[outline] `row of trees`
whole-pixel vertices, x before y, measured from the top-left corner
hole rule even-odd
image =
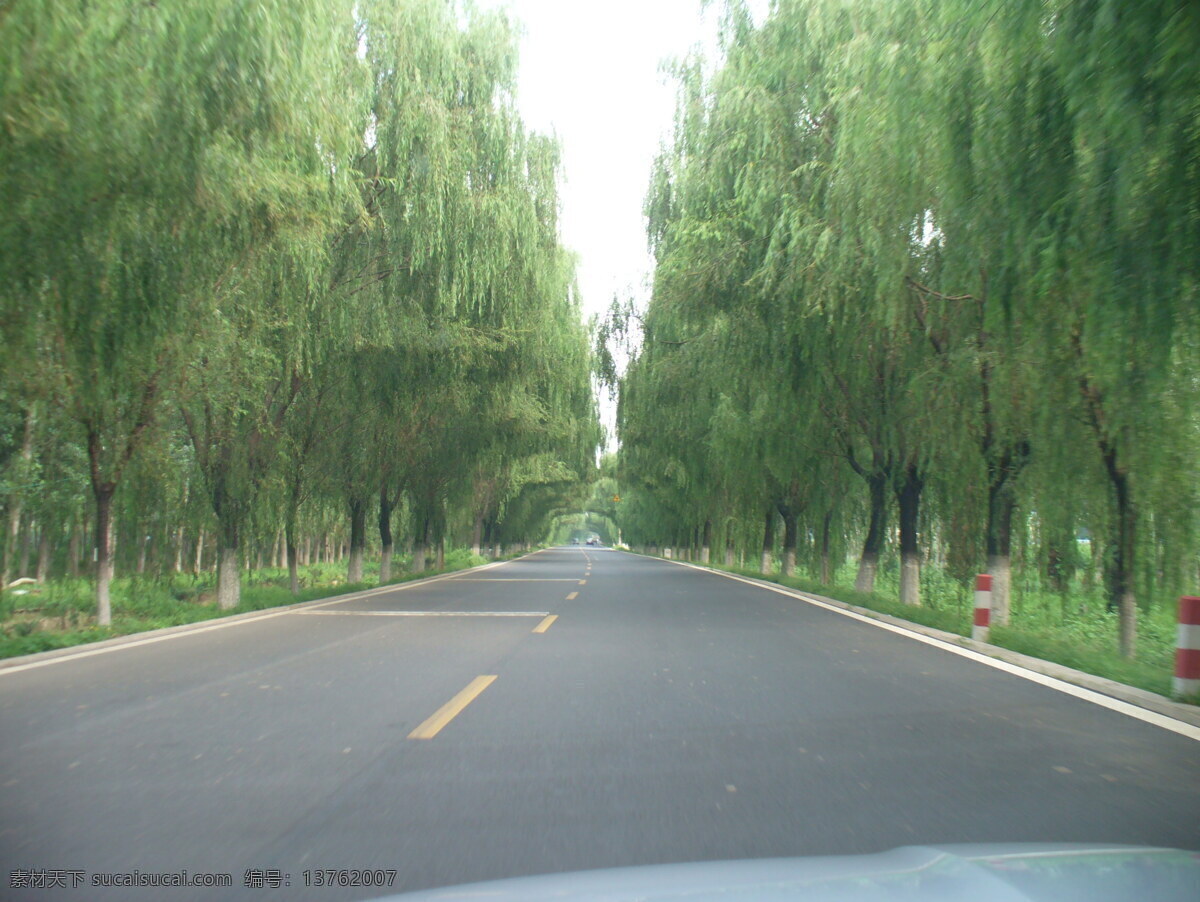
[[[658,162],[646,205],[656,262],[653,296],[644,313],[618,309],[608,325],[609,342],[631,337],[636,355],[620,383],[622,529],[628,542],[710,547],[715,542],[772,549],[781,522],[784,571],[794,567],[798,542],[814,548],[824,580],[852,542],[861,548],[857,588],[870,591],[889,535],[899,544],[901,600],[920,604],[920,565],[933,547],[953,574],[993,573],[997,621],[1008,621],[1012,536],[1032,531],[1051,580],[1066,581],[1080,535],[1090,535],[1120,626],[1120,650],[1134,654],[1137,605],[1197,585],[1200,469],[1200,207],[1200,56],[1200,11],[1185,1],[1132,5],[1114,0],[1042,0],[989,4],[940,0],[777,0],[761,26],[736,0],[725,5],[719,66],[692,57],[678,64],[679,100],[674,138]]]
[[[599,432],[590,385],[591,359],[574,289],[573,262],[558,242],[558,149],[552,140],[527,132],[515,110],[516,37],[506,17],[432,0],[290,0],[129,3],[18,3],[0,17],[0,56],[7,61],[0,99],[0,315],[5,341],[0,397],[5,461],[4,581],[20,558],[18,536],[35,532],[67,571],[78,564],[84,515],[90,517],[99,623],[109,623],[114,523],[176,564],[209,533],[217,545],[220,606],[237,604],[240,562],[247,542],[285,545],[294,585],[301,547],[332,532],[331,510],[340,511],[348,537],[350,582],[361,581],[368,520],[378,524],[382,579],[389,579],[394,525],[410,530],[416,568],[450,528],[470,529],[474,545],[537,539],[552,515],[589,475]]]

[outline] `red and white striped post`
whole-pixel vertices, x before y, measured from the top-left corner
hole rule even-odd
[[[983,642],[987,642],[989,637],[992,596],[992,576],[987,574],[978,574],[976,580],[974,615],[972,634],[972,639]]]
[[[1200,597],[1182,595],[1180,599],[1176,650],[1175,673],[1173,684],[1174,693],[1178,697],[1186,697],[1200,694]]]

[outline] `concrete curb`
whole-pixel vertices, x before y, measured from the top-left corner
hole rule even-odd
[[[1157,694],[1048,661],[924,625],[824,596],[805,592],[774,582],[727,572],[713,567],[649,555],[644,556],[764,587],[781,594],[852,612],[866,618],[879,621],[901,630],[914,633],[975,652],[1045,676],[1078,686],[1181,722],[1200,727],[1200,707],[1181,703]]]
[[[235,625],[239,622],[264,619],[310,608],[326,606],[430,583],[467,573],[486,569],[526,557],[537,552],[528,552],[520,556],[391,584],[313,600],[202,620],[192,623],[132,633],[93,642],[87,642],[52,650],[0,659],[0,676],[10,669],[28,667],[51,662],[55,659],[95,653],[128,645],[167,638],[177,635]]]

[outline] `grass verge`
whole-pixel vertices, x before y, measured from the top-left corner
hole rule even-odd
[[[35,594],[4,593],[0,601],[0,659],[80,645],[127,635],[321,599],[377,587],[378,581],[350,584],[344,583],[345,562],[303,567],[300,592],[294,595],[288,588],[288,571],[272,568],[243,573],[241,602],[235,609],[221,610],[214,599],[215,583],[212,574],[174,574],[164,577],[129,577],[112,581],[113,625],[104,628],[87,622],[94,616],[94,588],[90,580],[56,580],[45,585]],[[385,584],[394,585],[478,566],[490,561],[458,548],[446,554],[444,568],[400,573]],[[378,575],[378,564],[366,567],[367,575]]]

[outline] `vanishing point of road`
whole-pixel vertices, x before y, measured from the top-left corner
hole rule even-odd
[[[247,617],[21,663],[0,670],[0,897],[16,899],[361,899],[453,883],[590,868],[683,861],[874,852],[904,845],[956,842],[1100,842],[1200,849],[1200,742],[945,650],[779,593],[700,570],[605,549],[569,546],[445,577]],[[232,875],[229,888],[97,889],[93,874],[182,872]],[[305,888],[305,871],[394,870],[391,887]],[[82,888],[10,889],[11,871],[82,872]]]

